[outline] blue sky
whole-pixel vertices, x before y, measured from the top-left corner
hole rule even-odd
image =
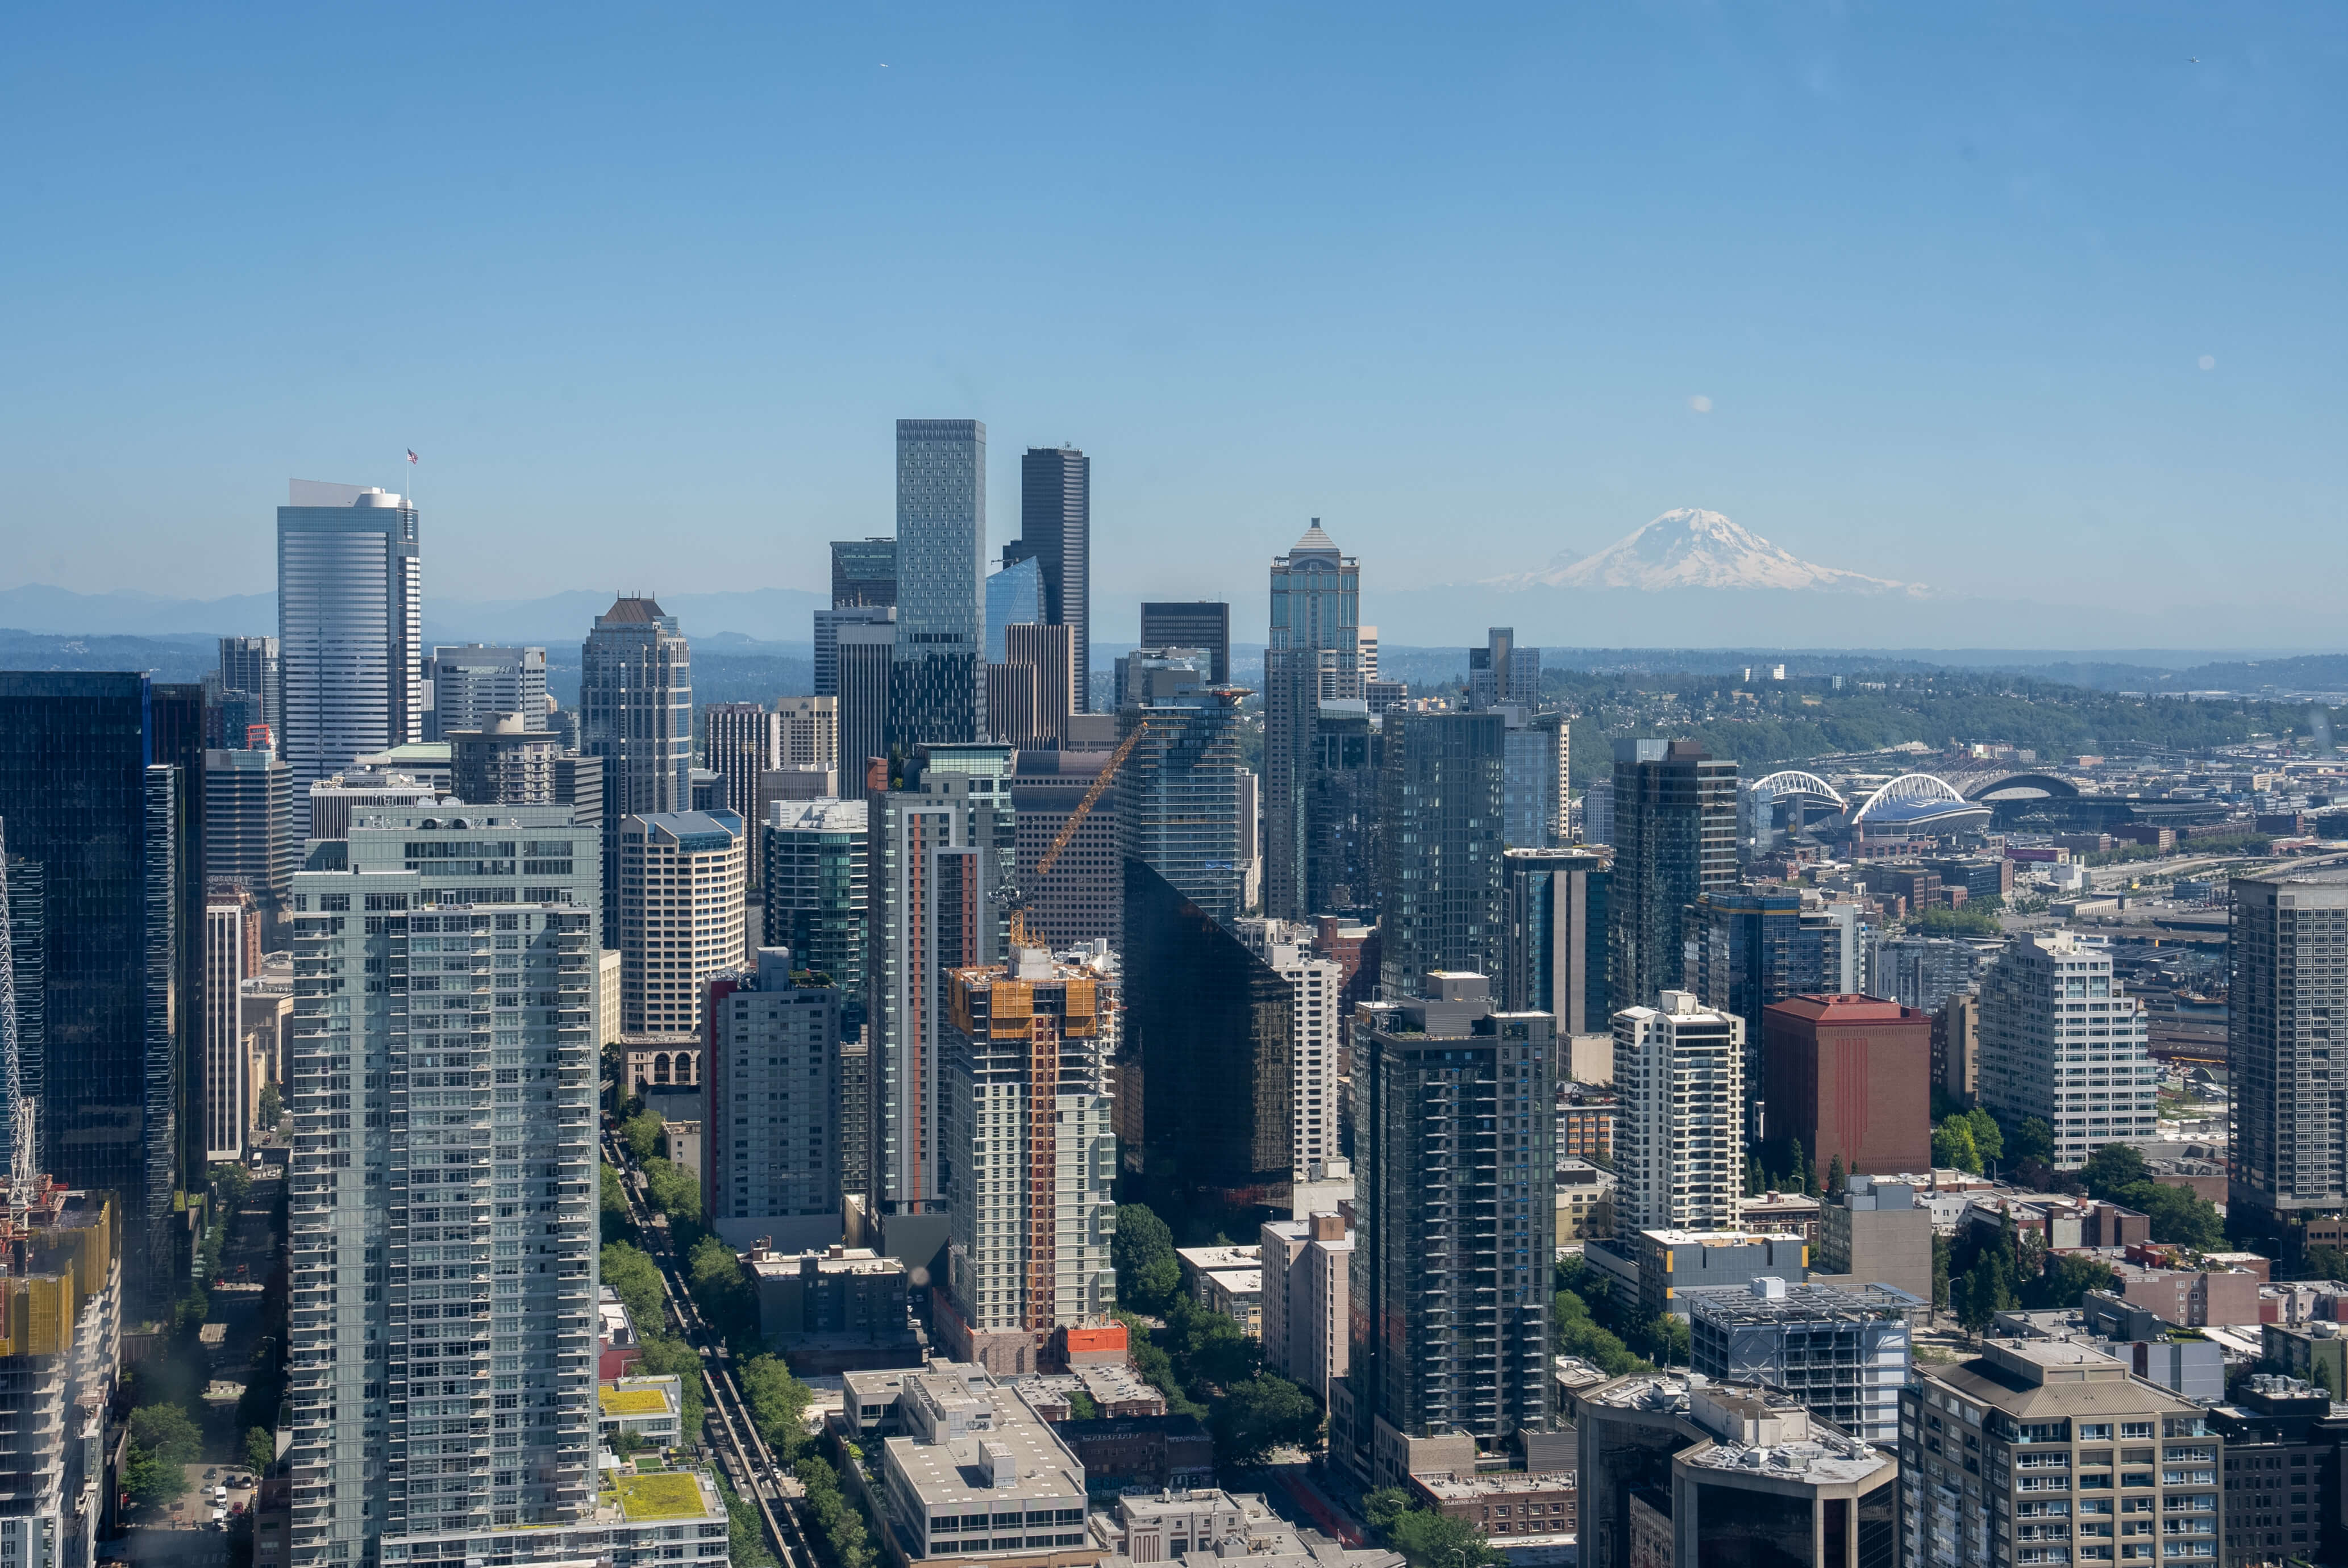
[[[975,415],[990,424],[994,540],[1014,537],[1018,449],[1069,440],[1096,456],[1096,560],[1104,596],[1229,597],[1260,624],[1265,562],[1315,514],[1365,564],[1366,617],[1381,588],[1471,579],[1601,547],[1670,506],[1709,506],[1812,560],[1957,590],[2196,612],[2326,606],[2347,559],[2342,271],[2348,12],[2311,6],[880,6],[20,8],[0,75],[0,582],[218,595],[269,586],[273,508],[288,475],[399,486],[402,448],[420,450],[428,593],[497,599],[580,587],[819,586],[826,538],[891,528],[892,418]]]

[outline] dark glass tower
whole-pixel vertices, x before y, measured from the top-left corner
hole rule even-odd
[[[1385,737],[1362,701],[1333,701],[1320,703],[1306,775],[1306,899],[1315,916],[1338,915],[1376,919],[1380,898],[1379,784]]]
[[[1089,712],[1089,459],[1084,452],[1065,446],[1027,449],[1023,457],[1021,539],[1006,555],[1005,565],[1031,556],[1041,567],[1045,623],[1070,627],[1075,669],[1075,712]]]
[[[1503,856],[1504,940],[1498,989],[1502,1007],[1512,1011],[1540,1011],[1553,1014],[1559,1036],[1608,1032],[1612,1014],[1606,993],[1606,935],[1611,863],[1607,856],[1584,849],[1510,849]]]
[[[1612,1007],[1652,1006],[1660,989],[1681,989],[1687,981],[1684,955],[1688,912],[1702,894],[1733,892],[1738,885],[1736,845],[1736,764],[1713,758],[1694,742],[1622,738],[1614,743],[1612,793],[1614,868],[1609,936],[1609,995]]]
[[[1230,682],[1230,605],[1222,601],[1144,601],[1140,608],[1140,646],[1146,648],[1182,648],[1208,650],[1211,655],[1210,684],[1224,684]]]
[[[830,542],[832,608],[891,606],[897,602],[898,540],[886,537]]]
[[[1382,989],[1389,999],[1415,996],[1429,970],[1457,970],[1489,976],[1498,972],[1503,944],[1502,892],[1504,727],[1501,714],[1494,713],[1392,713],[1386,717],[1380,784]]]
[[[1139,1147],[1144,1187],[1170,1201],[1198,1198],[1228,1207],[1276,1203],[1292,1176],[1292,987],[1227,929],[1151,866],[1129,856],[1124,862],[1125,1005],[1122,1097],[1141,1108],[1138,1136],[1128,1115],[1125,1139]]]
[[[1371,1005],[1371,1027],[1357,1037],[1355,1245],[1351,1264],[1353,1432],[1332,1434],[1371,1460],[1374,1486],[1403,1482],[1397,1440],[1465,1432],[1495,1452],[1517,1431],[1549,1429],[1550,1279],[1555,1232],[1551,1020],[1546,1014],[1496,1011],[1481,974],[1421,975],[1421,999]]]
[[[42,1167],[68,1185],[120,1192],[133,1246],[126,1249],[126,1275],[144,1311],[169,1300],[185,1283],[186,1255],[169,1246],[173,1193],[180,1173],[176,1117],[186,1058],[180,1031],[200,1026],[194,993],[182,990],[186,952],[197,937],[180,922],[189,903],[183,867],[201,866],[181,804],[186,786],[168,760],[184,743],[201,750],[202,708],[134,674],[0,671],[0,821],[5,821],[9,854],[39,865],[46,886],[41,999],[46,1067],[41,1105]],[[201,897],[201,870],[191,876]]]
[[[984,661],[985,428],[975,419],[897,421],[897,616],[888,714],[891,750],[907,758],[922,744],[974,743],[985,723]]]

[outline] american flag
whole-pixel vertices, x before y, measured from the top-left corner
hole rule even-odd
[[[417,453],[412,448],[407,448],[407,459],[412,466],[418,462]]]

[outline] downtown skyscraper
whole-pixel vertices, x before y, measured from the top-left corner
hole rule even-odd
[[[975,742],[984,727],[985,428],[979,420],[913,420],[897,423],[897,608],[889,717],[891,751],[907,755],[922,743]]]
[[[1303,921],[1316,912],[1307,908],[1310,772],[1321,700],[1359,698],[1359,569],[1355,558],[1344,556],[1315,518],[1288,554],[1272,561],[1270,631],[1265,667],[1263,808],[1265,826],[1264,912],[1279,917]]]
[[[1089,536],[1090,468],[1087,455],[1071,446],[1027,449],[1023,457],[1021,539],[1004,551],[1006,567],[1020,559],[1034,559],[1040,567],[1043,592],[1041,624],[1067,627],[1073,663],[1073,712],[1089,712]]]
[[[355,757],[424,739],[425,683],[417,510],[404,497],[383,490],[296,480],[277,516],[280,680],[283,695],[281,750],[289,765],[294,799],[305,799],[309,784],[345,769]]]
[[[1608,994],[1612,1007],[1653,1006],[1659,992],[1684,987],[1689,913],[1701,895],[1731,893],[1737,887],[1735,762],[1713,758],[1694,742],[1626,738],[1615,740],[1612,787],[1613,875],[1610,898]]]
[[[294,877],[291,1083],[295,1146],[289,1179],[293,1278],[287,1331],[292,1567],[465,1559],[492,1531],[517,1562],[570,1555],[560,1528],[594,1518],[596,1270],[595,1105],[599,835],[563,806],[414,807],[364,812],[348,829],[346,869],[304,871]]]
[[[602,861],[604,885],[603,931],[615,942],[620,824],[628,816],[685,812],[691,807],[693,716],[690,650],[676,620],[650,598],[621,596],[594,623],[582,646],[581,700],[581,751],[602,759],[603,794]]]
[[[2336,874],[2236,877],[2230,886],[2234,918],[2230,946],[2229,1062],[2235,1124],[2230,1153],[2230,1214],[2255,1214],[2258,1223],[2276,1226],[2306,1214],[2336,1212],[2348,1203],[2348,1083],[2331,1076],[2333,1032],[2348,1004],[2348,878]],[[2066,1002],[2062,1005],[2081,1017],[2079,1037],[2096,1049],[2110,1049],[2095,1040],[2104,1007]],[[2116,1060],[2098,1076],[2116,1076]],[[2091,975],[2085,993],[2097,995]]]

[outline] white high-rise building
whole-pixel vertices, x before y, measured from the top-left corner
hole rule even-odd
[[[382,489],[293,480],[288,506],[278,509],[278,582],[283,711],[280,745],[297,799],[310,783],[344,770],[361,755],[422,740],[425,716],[418,517],[407,499]]]
[[[254,1087],[242,1028],[242,987],[245,978],[245,927],[252,902],[242,894],[211,895],[204,909],[201,1112],[207,1162],[242,1161]]]
[[[1745,1168],[1744,1120],[1744,1020],[1704,1006],[1694,993],[1665,989],[1655,1007],[1631,1007],[1613,1014],[1614,1084],[1620,1099],[1614,1146],[1616,1234],[1627,1239],[1653,1228],[1713,1231],[1737,1228]]]
[[[464,1559],[489,1552],[520,1563],[577,1557],[561,1527],[595,1522],[596,1081],[599,834],[560,805],[448,807],[426,804],[361,813],[347,831],[347,869],[298,872],[292,897],[294,984],[291,1075],[295,1146],[289,1177],[293,1269],[288,1338],[292,1505],[289,1568]]]
[[[2127,996],[2115,981],[2109,948],[2082,941],[2074,932],[2016,934],[1980,984],[1978,1094],[1987,1108],[2019,1118],[2040,1117],[2052,1125],[2056,1167],[2076,1167],[2106,1143],[2145,1143],[2157,1138],[2157,1071],[2147,1053],[2148,1026],[2141,999]]]
[[[1289,983],[1292,994],[1292,1061],[1291,1066],[1293,1169],[1301,1179],[1317,1164],[1339,1157],[1339,1040],[1344,969],[1336,961],[1317,955],[1313,948],[1313,927],[1272,917],[1244,917],[1236,923],[1238,935],[1257,957]]]
[[[427,666],[432,702],[427,740],[443,740],[458,730],[488,730],[499,715],[520,713],[528,731],[548,730],[547,651],[539,647],[496,647],[469,644],[435,647]]]
[[[836,695],[784,697],[778,701],[777,712],[780,726],[778,746],[781,761],[778,766],[835,768],[839,765],[839,699]]]
[[[742,818],[722,810],[645,815],[624,818],[619,828],[618,907],[621,923],[623,1033],[671,1034],[699,1030],[707,980],[743,965],[747,956],[747,833]]]

